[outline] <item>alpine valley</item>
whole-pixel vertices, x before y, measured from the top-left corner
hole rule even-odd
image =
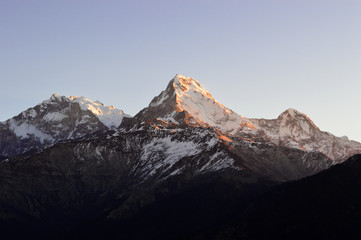
[[[194,79],[177,74],[162,92],[151,101],[149,105],[133,117],[113,107],[82,97],[67,97],[56,94],[39,104],[0,124],[0,228],[2,236],[63,239],[78,237],[89,239],[258,239],[307,237],[314,229],[301,220],[290,223],[286,221],[297,219],[298,215],[322,222],[322,231],[317,232],[320,237],[361,236],[361,230],[354,229],[351,235],[343,234],[348,228],[342,227],[336,228],[326,222],[333,210],[341,218],[352,216],[349,227],[361,222],[359,195],[351,192],[360,192],[361,175],[357,174],[361,151],[361,144],[320,130],[307,115],[293,109],[288,109],[281,113],[277,119],[255,119],[242,116],[222,105]],[[336,211],[333,202],[343,198],[334,197],[338,193],[347,195],[344,211]],[[339,188],[351,180],[346,177],[351,176],[354,183],[352,188]],[[326,206],[319,194],[326,190],[325,196],[330,196]],[[307,225],[308,234],[298,234]],[[313,212],[318,213],[317,218],[312,217]],[[353,215],[346,211],[357,211]],[[277,206],[278,213],[272,206]],[[294,215],[286,210],[292,210]]]

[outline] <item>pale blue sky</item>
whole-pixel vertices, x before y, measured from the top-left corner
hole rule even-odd
[[[133,115],[148,105],[152,98],[163,90],[174,75],[178,73],[195,78],[220,102],[243,116],[252,117],[276,118],[283,110],[292,107],[307,114],[321,129],[339,136],[346,135],[352,139],[361,141],[361,0],[292,0],[204,1],[198,0],[166,1],[48,0],[0,0],[0,122],[5,120],[46,99],[53,93],[83,96],[117,107]]]

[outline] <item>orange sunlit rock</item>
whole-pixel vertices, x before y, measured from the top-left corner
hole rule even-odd
[[[232,142],[232,140],[226,136],[224,135],[219,135],[218,138],[224,141],[228,142]]]

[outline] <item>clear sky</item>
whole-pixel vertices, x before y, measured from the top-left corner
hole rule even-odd
[[[321,129],[339,136],[347,135],[351,139],[361,142],[361,0],[239,0],[235,1],[191,0],[174,1],[170,0],[128,0],[0,0],[0,122],[5,120],[47,99],[54,93],[83,96],[117,107],[132,115],[148,105],[152,98],[160,93],[177,73],[195,78],[220,102],[243,116],[261,118],[275,118],[284,110],[291,107],[307,114]]]

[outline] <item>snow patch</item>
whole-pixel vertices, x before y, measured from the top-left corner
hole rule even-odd
[[[168,117],[161,118],[157,118],[157,120],[168,122],[173,122],[171,123],[180,124],[172,117],[166,116]]]
[[[53,121],[58,122],[64,119],[65,118],[69,117],[68,116],[62,113],[58,112],[51,112],[44,115],[43,119],[46,121]]]
[[[165,158],[163,162],[166,163],[171,163],[171,165],[175,162],[181,158],[199,153],[198,144],[195,143],[191,141],[187,142],[180,142],[176,140],[172,141],[171,137],[168,137],[160,139],[156,139],[144,146],[143,151],[143,153],[141,159],[144,160],[149,158],[152,153],[156,152],[160,152],[164,153]]]
[[[35,118],[37,116],[37,112],[33,109],[32,108],[29,112],[29,116],[32,116],[30,117]]]
[[[185,157],[191,156],[199,153],[202,151],[198,144],[197,144],[192,141],[184,142],[180,142],[176,140],[172,140],[171,137],[165,137],[167,138],[155,139],[149,143],[144,146],[141,158],[142,162],[147,165],[147,166],[150,171],[148,174],[150,176],[154,175],[159,168],[166,166],[166,169],[170,169],[173,165],[181,159]]]
[[[224,152],[216,152],[216,153],[212,155],[208,162],[199,170],[199,172],[210,171],[216,171],[227,168],[234,168],[234,160],[226,155]]]
[[[13,131],[16,136],[22,138],[20,139],[24,139],[35,136],[34,137],[39,139],[41,143],[44,143],[45,140],[50,141],[54,140],[53,139],[50,135],[44,133],[38,129],[33,125],[31,125],[27,123],[22,123],[19,125],[17,125],[16,121],[13,119],[9,120],[10,126],[9,128]]]
[[[153,107],[161,105],[166,99],[168,99],[169,96],[168,95],[164,90],[160,96],[160,99],[156,102],[154,103],[152,103],[149,105]]]

